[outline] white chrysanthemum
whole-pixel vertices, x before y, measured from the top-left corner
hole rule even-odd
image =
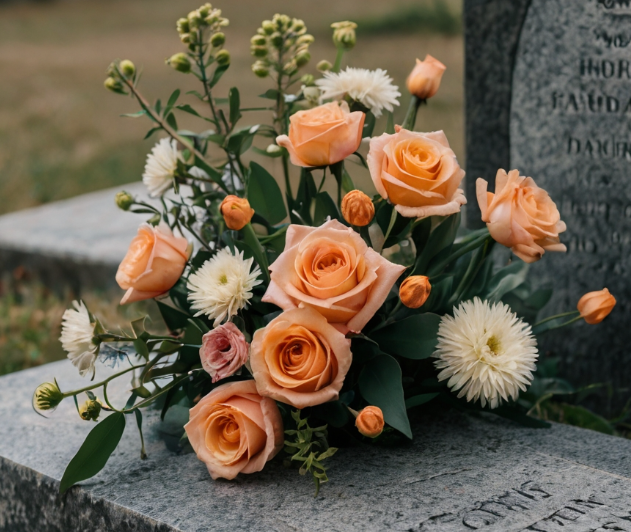
[[[81,376],[85,376],[89,372],[94,373],[95,362],[97,358],[99,350],[99,346],[93,342],[94,331],[96,324],[92,320],[87,308],[83,302],[73,301],[72,305],[75,309],[67,309],[64,313],[62,319],[62,329],[60,339],[63,349],[68,353],[68,357],[71,361],[78,369]]]
[[[348,67],[339,73],[324,72],[324,78],[315,81],[321,91],[320,100],[334,99],[341,99],[346,95],[370,109],[373,114],[377,117],[381,116],[383,108],[392,112],[395,105],[399,105],[397,98],[401,95],[397,86],[393,85],[391,77],[387,75],[387,71],[380,69],[374,70]]]
[[[535,338],[532,334],[531,327],[518,318],[507,305],[500,303],[493,304],[476,298],[462,304],[454,310],[454,316],[444,316],[439,327],[439,341],[434,356],[440,359],[434,363],[439,370],[438,381],[449,379],[447,384],[454,392],[460,390],[458,397],[466,397],[467,401],[475,401],[480,400],[483,407],[488,403],[492,409],[498,407],[502,401],[517,400],[520,390],[525,391],[532,380],[538,355]]]
[[[252,289],[263,282],[257,279],[261,272],[257,265],[251,272],[253,262],[252,258],[245,260],[241,251],[234,256],[228,248],[223,248],[211,259],[205,262],[200,269],[190,276],[188,281],[189,299],[192,304],[192,308],[198,311],[196,316],[204,314],[214,321],[214,327],[236,314],[241,309],[247,306],[249,300],[252,296]]]
[[[161,195],[172,186],[174,176],[177,166],[178,154],[177,141],[167,138],[163,138],[154,146],[151,152],[147,157],[143,175],[143,181],[152,197],[156,197]]]

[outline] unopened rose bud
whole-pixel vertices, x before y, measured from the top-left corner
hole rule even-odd
[[[256,61],[252,66],[252,70],[256,76],[263,78],[267,77],[269,74],[269,70],[268,65],[264,62],[260,61]]]
[[[262,23],[261,27],[265,33],[265,34],[270,35],[275,32],[275,24],[270,20],[266,20]]]
[[[210,44],[214,47],[218,47],[222,46],[225,42],[225,34],[222,32],[218,32],[213,35],[210,40]]]
[[[230,64],[231,58],[230,53],[226,50],[225,49],[220,51],[216,54],[215,58],[219,66],[225,66]]]
[[[275,144],[270,144],[266,149],[266,151],[269,155],[276,156],[280,155],[282,152],[282,148],[279,146]]]
[[[191,70],[191,63],[189,57],[184,53],[177,53],[167,59],[166,63],[176,70],[183,73],[189,73]]]
[[[55,383],[46,382],[38,386],[33,395],[33,406],[36,410],[41,411],[53,410],[60,404],[64,397],[57,384]]]
[[[407,87],[409,92],[421,100],[425,100],[434,96],[440,87],[442,77],[446,69],[445,65],[428,54],[424,61],[416,60],[416,65],[410,74],[407,79]]]
[[[128,211],[130,207],[134,204],[134,198],[129,193],[125,191],[121,191],[116,194],[115,199],[116,204],[121,210]]]
[[[295,59],[296,64],[298,67],[302,67],[306,65],[309,61],[311,58],[311,56],[309,52],[305,51],[298,54],[297,55]]]
[[[353,190],[344,196],[341,207],[342,215],[347,222],[352,225],[362,227],[369,225],[374,217],[375,211],[374,205],[372,201],[366,194],[359,190]]]
[[[399,293],[400,300],[406,307],[414,309],[420,308],[425,303],[429,297],[431,292],[431,284],[427,276],[415,275],[405,279],[400,286]]]
[[[123,60],[122,62],[121,60],[119,67],[124,76],[128,77],[132,77],[135,73],[135,66],[133,62],[129,60]]]
[[[221,204],[220,209],[227,227],[232,230],[241,230],[250,222],[255,212],[251,207],[247,199],[238,197],[233,195],[230,195],[225,198]]]
[[[89,421],[97,421],[98,418],[101,412],[102,406],[101,402],[96,398],[94,399],[88,399],[84,404],[79,407],[79,413],[82,419]]]
[[[322,60],[316,65],[317,70],[321,72],[325,72],[330,71],[333,65],[328,61],[326,60]]]
[[[330,26],[334,29],[333,36],[333,41],[336,47],[348,50],[352,49],[356,43],[356,35],[355,30],[357,27],[356,23],[349,21],[343,21],[341,22],[334,23]]]
[[[121,94],[125,94],[124,87],[122,82],[112,77],[108,77],[104,83],[104,87],[109,90],[113,92]]]
[[[369,406],[361,410],[357,415],[355,424],[359,432],[364,436],[372,438],[375,438],[382,433],[385,425],[382,410],[375,406]]]
[[[585,294],[579,301],[577,307],[581,317],[589,324],[597,324],[603,321],[612,311],[616,304],[616,298],[605,288],[600,291],[596,291]]]

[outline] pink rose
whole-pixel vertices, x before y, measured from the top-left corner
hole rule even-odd
[[[232,323],[232,322],[228,322],[210,331],[203,336],[202,345],[200,352],[201,363],[205,371],[211,375],[213,383],[232,375],[245,364],[248,358],[249,346],[240,330]]]
[[[339,330],[359,332],[366,325],[383,303],[392,287],[405,268],[390,262],[369,247],[355,231],[335,220],[331,220],[318,227],[291,225],[287,231],[285,250],[271,266],[271,281],[262,301],[273,303],[285,310],[306,306],[315,309],[331,323],[339,324]]]

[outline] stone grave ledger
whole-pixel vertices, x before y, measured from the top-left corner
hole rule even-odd
[[[501,44],[493,51],[494,38],[467,30],[467,70],[474,83],[467,89],[468,132],[473,133],[483,117],[494,116],[492,125],[501,132],[502,142],[493,147],[470,135],[469,150],[480,154],[492,153],[491,162],[483,163],[475,159],[469,171],[468,195],[475,204],[475,178],[482,177],[493,182],[497,168],[518,169],[548,191],[556,203],[568,228],[560,237],[568,248],[567,254],[548,253],[533,267],[532,276],[540,284],[555,287],[555,297],[545,312],[550,315],[574,309],[578,300],[584,293],[606,287],[616,296],[618,305],[611,316],[599,326],[578,326],[570,332],[548,334],[542,342],[541,351],[553,351],[563,358],[563,374],[576,384],[610,382],[618,389],[628,388],[631,377],[631,329],[628,325],[631,293],[631,1],[624,0],[519,0],[514,3],[470,0],[467,25],[490,13],[491,24],[518,38]],[[495,102],[484,95],[484,70],[488,60],[503,60],[507,86],[488,87]],[[618,393],[608,413],[604,402],[593,404],[603,412],[613,415],[626,401],[629,394]],[[471,226],[479,219],[479,211],[469,213]],[[476,48],[487,55],[474,56]]]
[[[146,411],[143,422],[148,460],[139,459],[139,439],[135,423],[130,419],[119,446],[100,475],[73,488],[63,497],[58,495],[59,481],[66,465],[94,424],[80,420],[71,399],[61,404],[50,420],[36,415],[30,405],[32,390],[40,383],[56,377],[63,390],[74,388],[85,382],[67,360],[0,378],[0,532],[359,532],[453,532],[477,530],[487,532],[603,532],[610,530],[631,532],[631,441],[557,424],[550,429],[526,429],[492,416],[472,418],[453,411],[429,412],[413,421],[415,438],[409,446],[383,448],[373,445],[341,450],[330,460],[330,482],[322,486],[321,494],[315,499],[313,482],[276,462],[269,463],[260,474],[242,475],[233,481],[212,481],[204,465],[193,454],[170,452],[161,434],[157,412]]]

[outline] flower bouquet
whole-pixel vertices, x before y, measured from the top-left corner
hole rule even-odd
[[[166,60],[173,69],[198,79],[202,90],[189,92],[192,103],[181,103],[178,89],[164,103],[151,103],[139,92],[139,72],[129,59],[111,63],[105,87],[136,99],[141,109],[128,117],[149,118],[152,133],[164,134],[148,156],[143,179],[154,201],[144,201],[122,191],[115,199],[121,209],[150,216],[141,226],[115,276],[124,293],[121,304],[154,298],[168,332],[155,334],[143,319],[132,322],[128,331],[112,332],[79,301],[64,314],[61,343],[81,375],[94,379],[80,390],[62,390],[56,381],[38,386],[32,402],[39,413],[52,410],[65,398],[73,398],[81,419],[99,421],[63,474],[61,492],[98,472],[115,449],[130,418],[138,424],[143,458],[142,410],[152,407],[163,419],[176,409],[183,412],[181,447],[191,446],[214,479],[258,472],[278,454],[320,485],[328,480],[325,462],[342,445],[389,442],[413,437],[407,411],[443,402],[459,408],[488,411],[533,426],[546,424],[529,416],[535,401],[526,392],[533,379],[538,357],[536,335],[582,320],[598,324],[611,312],[616,300],[605,290],[585,295],[575,311],[537,321],[537,315],[553,295],[550,290],[535,290],[527,280],[528,265],[550,251],[566,251],[558,235],[566,229],[555,203],[544,190],[515,170],[498,172],[493,193],[478,178],[477,197],[486,227],[475,231],[462,228],[460,210],[467,201],[460,186],[465,175],[443,132],[415,132],[416,114],[438,90],[445,66],[430,56],[416,64],[407,81],[411,101],[403,123],[395,126],[392,112],[401,94],[385,71],[342,67],[345,52],[356,44],[354,22],[333,23],[334,62],[319,61],[318,76],[300,73],[310,60],[311,37],[303,21],[279,14],[263,22],[251,41],[253,75],[262,80],[261,108],[243,108],[238,87],[215,96],[231,63],[224,31],[229,22],[208,3],[177,21],[177,30],[186,50]],[[372,198],[356,188],[345,165],[351,163],[370,175],[378,194]],[[132,379],[125,405],[108,399],[108,384],[121,377]],[[95,364],[116,360],[118,368],[103,381],[94,382]],[[177,127],[180,114],[193,115],[205,128],[199,133]],[[268,123],[247,124],[247,112],[262,109],[270,112]],[[513,251],[509,259],[493,253],[497,243]],[[282,170],[282,189],[264,163]]]

